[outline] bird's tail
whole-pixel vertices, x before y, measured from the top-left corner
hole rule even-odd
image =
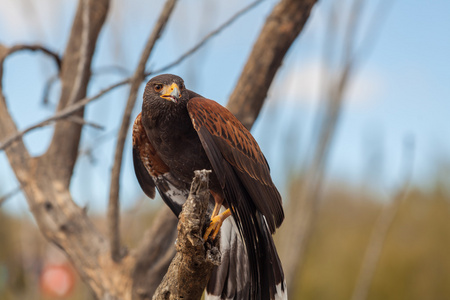
[[[287,292],[282,267],[269,229],[264,218],[260,214],[260,231],[258,235],[261,256],[256,261],[258,268],[258,277],[252,279],[251,270],[252,266],[248,258],[246,249],[235,223],[232,218],[227,218],[224,222],[221,228],[221,239],[220,243],[222,255],[222,264],[214,269],[208,284],[206,291],[206,300],[232,299],[239,300],[257,299],[272,300],[287,299]]]

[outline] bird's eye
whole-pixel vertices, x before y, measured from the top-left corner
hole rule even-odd
[[[163,89],[163,85],[161,84],[155,84],[154,86],[154,90],[157,92],[159,92]]]
[[[185,88],[184,84],[181,84],[180,86],[180,90],[184,90]]]

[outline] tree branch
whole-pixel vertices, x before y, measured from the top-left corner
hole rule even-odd
[[[10,164],[21,184],[25,184],[27,177],[27,171],[30,167],[30,161],[31,157],[22,140],[16,140],[16,143],[11,143],[11,146],[5,151]],[[9,49],[0,44],[0,139],[10,135],[16,134],[18,131],[17,127],[9,113],[5,97],[3,93],[3,64],[7,56],[11,53]]]
[[[7,200],[11,197],[17,194],[21,191],[21,187],[18,187],[1,196],[0,197],[0,206]]]
[[[47,81],[44,87],[42,100],[42,104],[45,106],[49,104],[49,96],[51,89],[53,85],[59,78],[59,74],[58,74],[50,77]]]
[[[113,265],[108,260],[99,258],[107,256],[108,248],[106,241],[87,217],[86,211],[80,208],[74,203],[68,190],[53,174],[49,166],[37,163],[39,159],[32,159],[21,139],[13,141],[5,151],[11,166],[14,171],[28,202],[30,208],[43,235],[49,240],[64,250],[67,254],[83,279],[98,298],[102,298],[107,292],[114,295],[109,298],[114,300],[118,289],[117,281],[123,280],[126,285],[126,277],[127,265],[120,268]],[[0,77],[0,138],[16,133],[17,129],[7,108],[5,99],[3,95]],[[4,47],[0,46],[0,61],[2,61],[6,52]],[[104,276],[102,269],[109,270],[109,276]]]
[[[213,267],[220,264],[220,254],[218,250],[219,238],[216,238],[212,247],[205,249],[205,245],[209,245],[203,241],[202,234],[208,222],[206,214],[210,196],[208,187],[210,171],[203,170],[201,171],[195,171],[195,176],[192,183],[189,196],[183,207],[182,211],[179,218],[178,229],[178,237],[176,243],[177,253],[171,263],[168,271],[155,293],[152,299],[200,299],[211,274]]]
[[[153,30],[144,49],[135,72],[131,81],[131,85],[126,107],[123,115],[121,127],[119,131],[115,152],[114,163],[111,175],[110,191],[108,209],[108,228],[112,259],[115,261],[120,261],[121,255],[120,250],[119,209],[119,200],[120,178],[121,168],[122,164],[123,150],[128,129],[130,125],[131,113],[135,104],[138,90],[144,78],[145,66],[148,59],[156,42],[159,38],[172,12],[177,0],[167,0],[167,1]]]
[[[70,152],[74,147],[77,154],[80,125],[69,122],[55,127],[55,133],[51,148],[43,157],[31,158],[21,139],[14,139],[5,151],[14,172],[23,190],[31,210],[41,231],[46,238],[65,251],[83,279],[98,298],[116,299],[119,294],[128,291],[124,288],[129,282],[130,261],[119,266],[112,264],[108,257],[109,248],[105,239],[98,231],[86,215],[86,211],[75,204],[68,189],[68,184],[75,160],[71,158]],[[73,78],[70,68],[74,66],[79,57],[78,46],[79,14],[77,14],[72,29],[72,33],[62,65],[61,77],[63,84],[63,94],[60,101],[60,109],[66,107],[67,97]],[[90,17],[91,29],[91,42],[89,64],[95,47],[95,39],[103,23],[107,9],[108,1],[99,0],[90,2],[93,6]],[[17,129],[8,110],[0,84],[0,136],[2,140],[9,136],[17,134]],[[0,46],[0,56],[3,63],[6,48]],[[83,88],[87,86],[88,75],[83,80]],[[85,90],[80,92],[78,99],[83,97]],[[108,276],[105,276],[105,270],[108,270]],[[128,297],[119,297],[124,300]],[[58,171],[61,166],[62,171]]]
[[[402,203],[406,200],[410,190],[412,174],[412,170],[414,159],[414,142],[406,139],[404,143],[403,166],[403,176],[405,176],[403,184],[394,195],[392,201],[384,206],[374,225],[369,241],[366,248],[363,260],[357,280],[352,295],[352,300],[366,300],[372,280],[376,270],[387,235],[396,217]]]
[[[68,43],[63,57],[61,73],[61,92],[57,110],[59,112],[85,97],[88,83],[90,79],[90,68],[92,59],[96,46],[97,38],[106,18],[109,5],[109,0],[98,0],[94,1],[80,0],[78,6]],[[77,157],[79,144],[83,125],[61,119],[55,126],[53,137],[47,152],[40,159],[40,163],[47,164],[61,181],[68,187]],[[84,106],[82,106],[74,114],[82,119],[84,112]],[[84,30],[88,25],[88,33]]]
[[[90,1],[96,1],[94,0],[80,0],[79,4],[81,11],[81,24],[82,22],[80,40],[81,40],[80,47],[79,58],[75,74],[76,76],[74,80],[73,84],[68,101],[67,100],[67,105],[73,104],[77,99],[78,94],[82,88],[82,82],[84,76],[90,76],[90,66],[89,47],[93,46],[89,44],[90,24]]]
[[[57,53],[50,50],[42,46],[38,45],[16,45],[11,47],[10,47],[7,52],[6,56],[3,57],[3,60],[8,56],[16,52],[21,51],[27,50],[32,51],[40,51],[46,54],[54,60],[57,65],[59,71],[61,68],[61,59]]]
[[[251,128],[263,104],[272,81],[283,60],[285,54],[301,31],[309,16],[312,8],[317,0],[282,0],[275,7],[267,19],[255,44],[233,92],[229,100],[227,107],[247,128]]]

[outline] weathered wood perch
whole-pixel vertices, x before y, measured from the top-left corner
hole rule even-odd
[[[177,252],[169,267],[167,272],[152,299],[200,299],[208,281],[214,266],[219,265],[221,256],[218,248],[220,236],[216,238],[212,245],[208,240],[205,244],[202,237],[205,227],[209,224],[209,220],[206,214],[210,197],[208,185],[210,171],[206,170],[200,171],[195,171],[195,176],[192,183],[189,196],[183,207],[182,211],[179,217],[178,230],[178,236],[176,242],[176,248]]]

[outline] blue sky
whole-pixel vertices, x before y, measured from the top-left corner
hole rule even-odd
[[[449,160],[450,146],[450,58],[450,17],[450,1],[431,1],[395,0],[388,6],[386,18],[380,18],[374,45],[362,57],[345,99],[341,121],[336,132],[327,170],[327,178],[357,186],[368,180],[373,187],[381,192],[391,190],[398,182],[405,138],[413,138],[415,142],[414,181],[426,187],[442,160]],[[327,1],[319,1],[306,27],[289,52],[269,92],[268,100],[253,130],[255,136],[269,161],[275,181],[281,188],[291,170],[305,163],[311,142],[315,114],[321,103],[319,96],[322,90],[320,75],[334,71],[334,63],[323,63],[323,42],[331,5],[335,2],[340,16],[345,19],[348,1]],[[263,23],[276,1],[265,1],[212,40],[188,60],[170,71],[184,77],[187,87],[224,104],[233,89],[245,61]],[[105,28],[101,33],[93,65],[94,77],[89,89],[90,95],[131,74],[163,1],[127,1],[113,1]],[[110,172],[115,143],[114,134],[120,125],[120,112],[124,107],[128,90],[125,86],[116,90],[88,106],[86,118],[104,126],[104,131],[86,127],[82,139],[82,149],[94,147],[92,157],[82,156],[77,164],[71,188],[76,201],[102,211],[106,206]],[[36,1],[3,0],[0,4],[0,43],[11,45],[19,43],[40,43],[61,54],[64,50],[77,1],[44,0]],[[172,61],[191,47],[202,37],[251,1],[210,1],[180,0],[162,39],[158,43],[147,66],[157,68]],[[53,62],[41,54],[21,53],[8,59],[5,67],[4,88],[10,110],[22,129],[51,115],[54,107],[41,105],[44,82],[57,71]],[[126,207],[133,204],[142,194],[135,179],[131,158],[131,144],[127,140],[121,185],[121,198]],[[24,138],[32,154],[37,155],[46,150],[52,131],[51,126],[31,133]],[[14,189],[17,184],[4,156],[0,152],[0,195]],[[370,1],[358,31],[358,41],[371,38],[366,25],[377,1]],[[23,211],[27,209],[23,196],[17,195],[3,205],[9,211]],[[107,66],[119,66],[127,71],[108,74],[95,71]],[[50,102],[56,103],[58,90],[56,85],[52,90]],[[133,114],[140,112],[140,98]],[[342,40],[342,35],[338,30],[337,41]]]

